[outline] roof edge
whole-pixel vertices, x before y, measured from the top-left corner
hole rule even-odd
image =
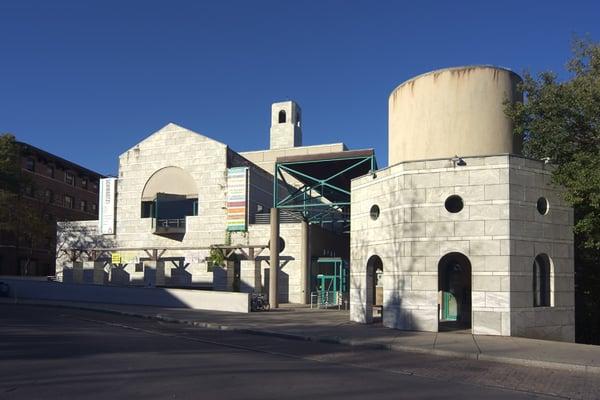
[[[499,70],[507,72],[516,76],[522,80],[522,77],[517,73],[511,69],[507,67],[491,65],[492,64],[474,64],[472,65],[468,65],[452,67],[449,67],[437,69],[420,74],[410,78],[404,81],[395,87],[390,93],[389,97],[401,87],[426,76],[439,73],[450,71],[472,69],[490,69]]]

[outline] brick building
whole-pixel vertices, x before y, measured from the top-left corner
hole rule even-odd
[[[34,207],[42,214],[49,227],[47,239],[34,244],[33,250],[25,243],[17,243],[15,232],[0,231],[0,275],[20,275],[39,276],[54,275],[55,267],[56,241],[56,231],[55,226],[57,221],[88,220],[98,219],[98,191],[99,179],[104,176],[26,143],[18,142],[20,149],[20,163],[22,174],[30,180],[31,184],[27,186],[23,194],[23,198],[28,207]]]

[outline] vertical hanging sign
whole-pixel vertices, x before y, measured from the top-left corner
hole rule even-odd
[[[247,231],[247,202],[248,198],[247,194],[248,172],[248,167],[237,167],[227,169],[227,231]]]
[[[115,208],[116,186],[116,182],[117,178],[105,178],[100,179],[99,192],[99,217],[98,221],[100,234],[107,235],[112,235],[115,231]]]

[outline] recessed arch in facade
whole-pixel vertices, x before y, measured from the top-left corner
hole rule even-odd
[[[438,329],[471,329],[471,324],[472,298],[471,294],[472,286],[472,271],[470,261],[463,253],[453,252],[445,255],[441,258],[438,264],[438,286],[439,300]]]
[[[372,255],[367,261],[366,272],[366,308],[367,322],[378,322],[382,320],[383,314],[383,263],[380,257],[376,255]]]
[[[142,201],[153,201],[158,193],[164,193],[189,197],[198,197],[198,188],[193,178],[188,172],[181,168],[173,166],[168,166],[154,172],[147,181],[142,192]]]
[[[145,184],[141,197],[141,218],[153,218],[153,234],[184,234],[186,230],[186,217],[198,215],[198,188],[191,174],[179,167],[170,166],[158,170],[152,174]]]

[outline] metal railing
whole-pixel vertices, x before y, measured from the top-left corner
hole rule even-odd
[[[256,213],[253,220],[251,220],[251,223],[256,224],[270,224],[270,213]],[[280,213],[280,223],[299,223],[300,219],[286,213]]]
[[[317,291],[315,292],[311,292],[310,297],[310,308],[322,308],[326,309],[328,308],[347,309],[348,305],[348,301],[347,297],[344,293],[337,291]]]
[[[153,224],[154,232],[185,232],[186,222],[185,218],[176,218],[174,219],[153,219]]]

